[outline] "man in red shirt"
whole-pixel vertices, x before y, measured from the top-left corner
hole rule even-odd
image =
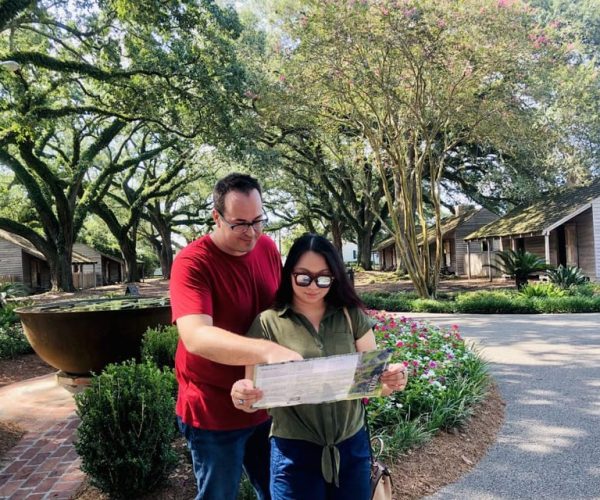
[[[269,498],[269,447],[268,436],[270,423],[266,412],[246,413],[233,407],[230,391],[235,381],[244,377],[244,366],[249,365],[301,359],[299,354],[272,342],[244,337],[254,318],[271,305],[280,280],[281,264],[280,255],[271,239],[261,233],[267,219],[263,211],[260,184],[251,176],[234,173],[218,181],[213,192],[214,207],[212,213],[215,224],[213,232],[191,243],[179,253],[174,261],[170,283],[173,320],[177,325],[180,338],[176,354],[175,367],[179,387],[176,410],[181,431],[188,441],[198,488],[197,500],[236,500],[243,467],[261,500]]]

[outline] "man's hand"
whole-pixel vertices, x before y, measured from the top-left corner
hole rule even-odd
[[[257,411],[257,409],[251,408],[253,404],[262,399],[263,395],[262,391],[260,389],[254,388],[252,379],[241,379],[234,383],[231,390],[231,395],[234,407],[240,410],[250,413]]]

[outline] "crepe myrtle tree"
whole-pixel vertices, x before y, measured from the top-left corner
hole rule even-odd
[[[359,130],[366,140],[371,160],[387,183],[383,184],[390,217],[387,229],[394,236],[401,260],[420,296],[429,297],[436,293],[442,259],[441,206],[440,185],[449,153],[458,145],[467,143],[486,144],[510,154],[517,144],[529,145],[532,158],[537,160],[536,168],[542,169],[561,141],[560,127],[553,129],[545,112],[570,70],[569,59],[572,49],[558,26],[541,26],[532,8],[517,0],[466,0],[462,2],[447,0],[363,1],[331,0],[326,2],[308,1],[286,18],[287,39],[296,40],[286,50],[281,63],[281,84],[304,95],[303,107],[325,119]],[[432,232],[435,238],[433,257],[421,248],[420,241],[429,241]],[[433,213],[433,227],[428,214]]]

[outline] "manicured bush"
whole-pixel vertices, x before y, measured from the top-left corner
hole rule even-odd
[[[144,334],[142,341],[142,350],[141,348],[142,359],[154,362],[160,368],[166,368],[174,369],[175,356],[178,340],[177,326],[160,326],[156,328],[149,328]]]
[[[405,318],[396,318],[384,312],[370,312],[377,322],[374,328],[379,347],[393,348],[393,362],[401,362],[410,369],[409,381],[406,389],[387,398],[375,398],[370,400],[367,408],[373,435],[381,436],[386,444],[385,449],[389,457],[427,440],[436,430],[454,427],[464,422],[471,414],[474,404],[482,400],[487,390],[488,378],[486,365],[463,340],[456,325],[449,329],[440,328]]]
[[[77,413],[81,420],[77,433],[76,449],[82,460],[81,468],[89,477],[93,485],[115,498],[133,498],[156,487],[177,463],[177,455],[171,446],[175,435],[174,418],[174,376],[170,370],[162,371],[150,362],[137,364],[132,360],[118,364],[111,364],[99,375],[93,377],[89,388],[75,396]]]
[[[499,313],[509,314],[514,313],[522,314],[527,313],[535,313],[536,311],[527,298],[521,295],[509,292],[497,291],[479,291],[475,292],[467,292],[456,297],[455,311],[461,313],[478,313],[482,314]]]
[[[24,354],[33,353],[33,350],[26,337],[20,325],[16,324],[0,324],[0,359],[11,359]]]
[[[547,313],[574,313],[599,312],[600,290],[599,285],[589,283],[572,287],[568,290],[563,290],[550,283],[527,284],[520,292],[514,290],[496,291],[481,291],[460,293],[453,297],[447,294],[447,300],[443,300],[408,298],[401,292],[396,293],[382,292],[375,294],[363,294],[361,297],[368,308],[393,312],[467,313],[472,314],[524,314]]]
[[[576,285],[570,287],[566,290],[569,295],[575,295],[591,297],[594,296],[600,296],[600,284],[587,282],[582,284]]]
[[[585,313],[600,312],[600,296],[587,297],[585,296],[563,296],[565,297],[560,297],[540,299],[541,298],[532,299],[532,303],[536,310],[536,312],[543,313]]]
[[[450,301],[446,300],[424,299],[414,299],[410,305],[410,311],[415,312],[447,313],[452,313],[454,310],[454,303]]]
[[[366,293],[361,295],[361,298],[368,309],[384,310],[392,312],[407,312],[412,310],[412,300],[407,294],[399,293],[394,294],[386,293],[378,293],[376,294]]]
[[[522,288],[519,293],[524,296],[529,298],[538,297],[561,297],[566,295],[568,293],[566,291],[553,283],[539,282],[537,283],[529,283]]]

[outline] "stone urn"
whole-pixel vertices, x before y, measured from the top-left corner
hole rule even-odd
[[[172,323],[169,298],[118,298],[69,301],[58,302],[19,308],[14,311],[19,315],[27,339],[38,356],[48,364],[67,374],[87,376],[91,372],[100,373],[106,365],[132,358],[139,358],[142,338],[148,328]]]

